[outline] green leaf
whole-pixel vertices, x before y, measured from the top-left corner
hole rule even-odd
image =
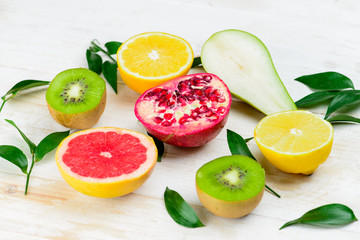
[[[332,100],[329,105],[326,113],[325,118],[326,120],[330,115],[330,114],[346,106],[348,106],[354,104],[360,103],[360,90],[346,90],[348,91],[343,91],[338,93]]]
[[[231,130],[227,129],[227,140],[230,151],[233,155],[242,155],[250,157],[255,160],[257,160],[255,158],[250,151],[247,145],[245,140],[238,134]]]
[[[27,174],[28,162],[28,161],[24,153],[18,148],[14,146],[8,145],[1,145],[0,148],[0,157],[4,158],[5,159],[19,167],[24,174]]]
[[[4,101],[6,97],[6,96],[11,94],[14,95],[19,91],[20,91],[36,87],[47,85],[49,85],[50,82],[49,81],[35,80],[23,80],[14,85],[6,94],[1,97]]]
[[[257,161],[251,152],[246,143],[254,138],[248,138],[245,140],[238,134],[231,130],[227,129],[227,140],[230,151],[233,155],[242,155],[247,156]],[[269,186],[265,185],[266,189],[279,198],[281,198],[281,196],[272,189]]]
[[[62,132],[56,132],[52,133],[47,136],[40,142],[36,148],[35,155],[35,161],[39,161],[42,160],[45,155],[53,150],[60,144],[62,140],[68,136],[70,132],[70,130]]]
[[[199,219],[194,210],[177,192],[166,187],[166,189],[164,193],[164,199],[166,208],[169,214],[174,221],[183,226],[190,228],[194,228],[201,227],[205,226]]]
[[[103,75],[115,92],[117,95],[117,63],[115,62],[105,61],[102,66]]]
[[[331,123],[360,123],[360,118],[356,118],[349,115],[336,115],[336,116],[326,119]]]
[[[315,92],[308,95],[304,97],[296,102],[295,103],[297,107],[306,107],[323,102],[330,99],[334,98],[339,92],[337,91],[321,91],[319,92]]]
[[[329,228],[343,225],[348,224],[357,220],[352,210],[348,207],[344,205],[340,204],[327,204],[309,211],[299,218],[288,222],[283,225],[280,229],[287,227],[294,224],[307,224],[321,227],[325,227]]]
[[[3,101],[3,102],[0,108],[0,112],[1,112],[3,107],[8,100],[12,98],[16,95],[18,91],[20,91],[36,87],[41,86],[47,85],[51,82],[47,81],[37,80],[23,80],[14,85],[10,90],[8,90],[6,94],[1,97],[1,98]],[[6,98],[8,95],[12,95],[10,97]]]
[[[157,162],[161,162],[162,157],[164,153],[164,143],[156,138],[148,132],[146,133],[152,138],[153,138],[154,141],[158,151],[158,155]]]
[[[295,80],[300,82],[314,89],[327,90],[338,90],[351,88],[354,89],[354,86],[352,81],[347,77],[339,73],[335,72],[324,72],[322,73],[302,76],[295,79]]]
[[[35,152],[36,146],[31,140],[27,138],[27,137],[17,126],[12,120],[5,119],[5,121],[6,121],[16,128],[22,137],[28,145],[30,149],[31,154],[33,154]]]
[[[86,53],[86,57],[88,65],[88,68],[98,74],[101,74],[102,70],[102,61],[101,57],[97,54],[93,52],[89,49],[87,49]]]
[[[116,54],[119,48],[122,44],[123,43],[115,41],[111,41],[106,43],[105,42],[105,46],[107,50],[110,55],[115,54]]]
[[[202,64],[201,61],[201,57],[195,57],[193,61],[193,63],[191,67],[192,68],[196,67]]]

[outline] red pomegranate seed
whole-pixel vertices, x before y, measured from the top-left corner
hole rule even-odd
[[[163,88],[160,92],[161,97],[162,96],[165,96],[168,92],[168,90],[164,89]]]
[[[201,90],[197,89],[194,91],[196,95],[201,96],[203,95],[203,92]]]
[[[224,101],[226,100],[224,96],[223,97],[222,95],[218,97],[217,101],[220,103],[226,102]]]
[[[199,115],[196,111],[192,111],[191,116],[195,121],[199,116],[197,115]]]
[[[157,88],[148,93],[149,95],[151,92],[151,95],[158,95],[159,93],[162,89],[161,88]]]
[[[185,106],[187,103],[187,102],[183,97],[179,97],[177,100],[177,102],[181,104],[181,106]]]
[[[147,93],[144,97],[144,98],[148,99],[155,95],[154,91],[151,91]]]
[[[178,85],[179,92],[184,92],[187,88],[186,84],[185,84],[182,82],[181,81]]]
[[[204,87],[203,92],[204,90],[204,94],[207,96],[205,97],[210,97],[210,95],[212,91],[212,87],[206,86],[208,87]]]
[[[164,119],[169,120],[173,117],[173,114],[171,113],[167,113],[165,114],[164,115]]]
[[[211,102],[212,101],[217,102],[218,97],[215,95],[211,96],[210,97]]]
[[[172,125],[172,123],[168,121],[165,121],[161,123],[161,125],[167,127]]]
[[[184,124],[188,121],[188,117],[189,117],[186,113],[184,116],[179,119],[179,124],[183,125]]]
[[[165,100],[161,100],[158,104],[159,107],[166,107],[167,106],[167,102],[169,101]]]
[[[205,95],[201,95],[203,96],[200,96],[198,100],[199,100],[201,104],[204,104],[206,102],[207,98]]]
[[[165,97],[165,99],[170,100],[172,96],[171,92],[170,94],[169,92]]]
[[[209,75],[208,75],[204,77],[204,80],[209,83],[211,81],[212,77]]]
[[[196,100],[194,96],[192,95],[188,95],[186,96],[185,96],[188,101],[195,101]]]
[[[226,109],[226,108],[222,106],[218,108],[216,112],[220,114],[221,114],[225,113]]]
[[[215,114],[210,110],[209,111],[205,113],[206,118],[207,117],[210,117]]]
[[[155,117],[153,120],[155,123],[160,124],[163,120],[163,119],[159,117]]]
[[[209,118],[210,121],[215,121],[219,119],[219,116],[215,114],[210,117]]]
[[[158,111],[158,113],[162,113],[166,112],[166,109],[162,109]]]
[[[183,83],[190,87],[192,85],[194,85],[193,82],[194,84],[193,80],[189,79],[184,81],[183,82]]]
[[[167,105],[171,108],[173,108],[175,106],[175,102],[173,101],[169,102],[168,100]]]
[[[200,114],[201,113],[205,113],[205,112],[209,111],[209,109],[206,105],[202,105],[199,109]]]

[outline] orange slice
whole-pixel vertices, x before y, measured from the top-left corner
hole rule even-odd
[[[137,92],[142,93],[148,89],[159,85],[171,79],[181,76],[186,75],[190,69],[194,58],[192,49],[189,43],[181,38],[170,34],[158,32],[150,32],[137,35],[129,39],[121,45],[117,53],[117,61],[120,74],[124,82],[132,89]]]
[[[257,145],[265,157],[276,167],[284,172],[293,173],[312,174],[319,165],[326,161],[332,149],[333,137],[333,130],[332,126],[329,122],[324,120],[308,111],[302,111],[290,111],[282,112],[270,115],[262,119],[256,127],[254,135]]]
[[[68,184],[78,191],[84,194],[96,197],[102,197],[106,198],[122,196],[135,190],[143,184],[149,177],[155,165],[157,158],[157,149],[152,138],[146,136],[140,133],[120,128],[106,128],[102,127],[85,130],[74,133],[63,140],[59,146],[56,153],[56,161],[61,174]]]

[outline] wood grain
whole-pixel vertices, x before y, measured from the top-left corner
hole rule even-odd
[[[360,230],[358,222],[337,229],[322,229],[304,226],[295,226],[279,231],[279,227],[287,221],[298,217],[310,209],[329,203],[342,203],[352,208],[356,215],[360,214],[359,157],[360,125],[340,125],[335,126],[335,138],[332,152],[328,160],[311,176],[294,175],[282,173],[266,161],[252,140],[248,145],[267,172],[267,184],[281,194],[281,200],[266,192],[260,205],[249,215],[240,219],[226,219],[213,216],[202,207],[196,195],[194,181],[196,171],[204,163],[217,157],[230,154],[226,141],[226,130],[204,147],[187,149],[166,145],[163,161],[158,163],[152,176],[140,189],[124,197],[109,199],[92,198],[78,193],[65,183],[57,170],[53,151],[35,166],[30,183],[29,194],[24,197],[25,177],[18,168],[0,158],[0,239],[242,239],[360,239]],[[2,0],[0,4],[0,90],[4,93],[20,80],[28,79],[51,80],[59,72],[69,68],[86,67],[85,51],[94,37],[102,43],[109,41],[123,41],[136,34],[149,31],[162,31],[178,35],[191,42],[195,55],[199,55],[203,42],[217,31],[232,28],[248,31],[258,36],[268,47],[278,71],[293,99],[297,100],[311,92],[307,87],[293,80],[298,76],[325,71],[337,71],[351,78],[356,88],[360,89],[360,4],[355,0],[284,1],[187,0],[87,1],[42,1]],[[52,119],[46,107],[45,92],[44,88],[19,95],[7,103],[0,115],[0,144],[12,144],[27,152],[27,147],[15,129],[2,119],[12,119],[36,143],[51,132],[65,130]],[[104,114],[96,126],[114,126],[145,132],[133,114],[134,104],[139,95],[125,86],[119,77],[119,91],[117,96],[108,85],[108,101]],[[164,207],[163,196],[166,186],[178,191],[193,207],[206,227],[195,229],[187,229],[176,224],[168,215]],[[246,137],[251,137],[257,123],[264,115],[241,101],[234,100],[226,127]],[[323,116],[326,110],[323,104],[311,110]],[[349,113],[360,118],[360,110],[353,108]],[[203,70],[194,68],[191,73]]]

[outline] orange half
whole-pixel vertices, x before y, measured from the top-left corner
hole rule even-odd
[[[120,74],[124,82],[132,89],[137,92],[142,93],[148,89],[159,85],[171,79],[181,76],[186,75],[190,69],[193,62],[193,51],[189,43],[183,39],[177,36],[160,32],[150,32],[137,35],[129,39],[121,45],[117,53],[117,61]]]

